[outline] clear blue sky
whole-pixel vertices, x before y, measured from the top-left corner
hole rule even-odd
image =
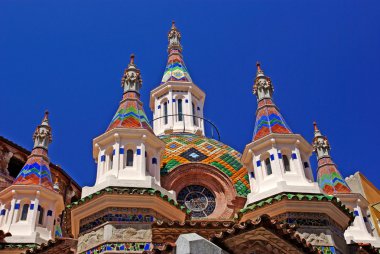
[[[159,85],[166,63],[167,34],[173,18],[181,31],[185,62],[194,82],[207,93],[204,115],[218,125],[223,142],[242,152],[245,145],[251,141],[255,119],[256,99],[252,92],[256,61],[260,60],[265,73],[272,78],[275,88],[275,101],[292,130],[303,135],[308,141],[312,141],[313,129],[312,122],[316,119],[322,131],[330,140],[334,160],[343,175],[347,176],[359,170],[379,187],[379,102],[380,38],[380,1],[271,1],[146,1],[106,0],[58,1],[0,0],[0,105],[1,111],[0,134],[28,149],[32,149],[32,135],[46,108],[50,111],[54,139],[49,151],[52,162],[61,165],[80,185],[93,185],[96,174],[96,166],[92,157],[92,139],[105,131],[116,110],[122,95],[120,80],[132,52],[136,54],[136,62],[143,75],[142,99],[149,118],[152,114],[148,106],[150,90]]]

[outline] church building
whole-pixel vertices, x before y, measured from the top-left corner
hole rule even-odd
[[[148,119],[139,95],[149,92],[143,89],[143,67],[138,65],[138,57],[132,54],[121,79],[120,103],[114,115],[110,116],[108,128],[92,141],[92,155],[96,165],[96,179],[91,186],[80,187],[62,168],[51,162],[48,152],[54,130],[47,111],[33,134],[33,148],[30,152],[4,137],[0,137],[0,254],[27,253],[115,254],[120,253],[215,254],[259,254],[320,253],[329,254],[380,253],[380,191],[360,172],[344,178],[332,158],[329,141],[323,133],[323,126],[310,125],[310,132],[314,133],[314,140],[308,140],[292,130],[273,99],[274,85],[259,62],[253,84],[253,93],[257,100],[256,118],[252,140],[247,140],[243,153],[221,142],[218,128],[203,115],[206,96],[201,84],[195,84],[184,62],[181,33],[173,21],[168,35],[167,64],[162,78],[150,93],[149,107],[153,114],[153,119]],[[311,156],[317,156],[317,168],[313,169],[310,162]]]

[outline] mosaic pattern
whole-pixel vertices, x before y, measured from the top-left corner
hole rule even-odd
[[[331,246],[314,246],[323,254],[335,254],[337,253],[335,249],[335,247]]]
[[[54,230],[55,232],[55,237],[62,237],[62,230],[60,225],[58,224],[60,223],[56,223]]]
[[[137,251],[135,252],[149,251],[151,248],[152,243],[142,242],[138,242],[140,243],[134,242],[130,242],[132,243],[114,243],[104,244],[92,249],[91,249],[81,253],[84,254],[100,254],[105,252],[114,251]]]
[[[318,160],[318,165],[317,180],[320,187],[323,191],[325,193],[330,195],[338,193],[350,193],[351,191],[347,184],[344,180],[333,161],[329,157],[325,157]]]
[[[25,164],[16,178],[13,184],[20,185],[39,185],[49,189],[53,190],[53,186],[49,164],[49,160],[47,156],[47,150],[40,148],[34,148],[31,154]]]
[[[195,149],[198,153],[202,153],[205,157],[199,158],[196,162],[210,165],[219,170],[230,178],[239,196],[247,196],[250,190],[246,167],[245,169],[240,161],[241,154],[232,148],[216,140],[192,134],[175,134],[171,135],[165,135],[159,137],[166,143],[166,147],[161,166],[161,174],[164,175],[169,173],[177,167],[177,166],[194,162],[191,156]],[[187,151],[190,158],[187,158],[183,156]],[[196,157],[194,153],[192,157]]]
[[[256,121],[254,131],[254,141],[264,137],[272,133],[288,134],[292,133],[290,129],[286,123],[284,119],[271,99],[264,99],[259,102],[258,109],[256,115]]]
[[[188,82],[192,82],[192,80],[190,76],[183,60],[180,52],[176,49],[172,49],[170,52],[168,60],[163,77],[161,83],[162,84],[168,81],[177,81]]]
[[[213,193],[205,187],[197,185],[190,185],[181,190],[178,195],[177,200],[179,203],[184,205],[192,211],[192,217],[195,218],[207,217],[209,215],[214,211],[215,207],[215,197]]]
[[[144,111],[142,102],[139,99],[139,95],[133,92],[128,92],[123,95],[123,99],[120,103],[119,107],[110,124],[107,131],[111,130],[115,128],[143,128],[153,132],[148,119]]]
[[[104,223],[109,222],[116,222],[121,223],[123,222],[131,224],[136,223],[152,223],[157,215],[159,219],[164,218],[156,213],[153,215],[150,209],[136,208],[119,208],[113,207],[115,208],[107,208],[100,211],[80,221],[80,233],[86,232]]]

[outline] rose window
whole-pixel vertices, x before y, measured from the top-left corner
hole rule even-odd
[[[205,187],[197,185],[190,185],[181,190],[178,194],[177,200],[180,204],[185,206],[192,211],[192,217],[198,218],[205,217],[209,215],[214,211],[215,207],[215,197],[213,193]]]

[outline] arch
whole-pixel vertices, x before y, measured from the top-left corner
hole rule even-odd
[[[41,206],[39,206],[38,209],[38,223],[39,225],[43,225],[44,215],[44,208]]]
[[[168,124],[168,101],[165,101],[163,104],[163,115],[164,117],[163,116],[164,121],[164,125]]]
[[[126,166],[131,167],[133,166],[134,160],[134,153],[132,149],[128,149],[126,155]]]
[[[188,164],[179,165],[168,174],[161,176],[162,187],[169,190],[173,190],[178,194],[184,187],[191,185],[201,185],[212,191],[215,196],[216,204],[214,211],[206,218],[229,218],[233,215],[235,210],[243,208],[245,203],[246,199],[238,196],[231,179],[226,175],[213,166],[200,163],[190,163]]]

